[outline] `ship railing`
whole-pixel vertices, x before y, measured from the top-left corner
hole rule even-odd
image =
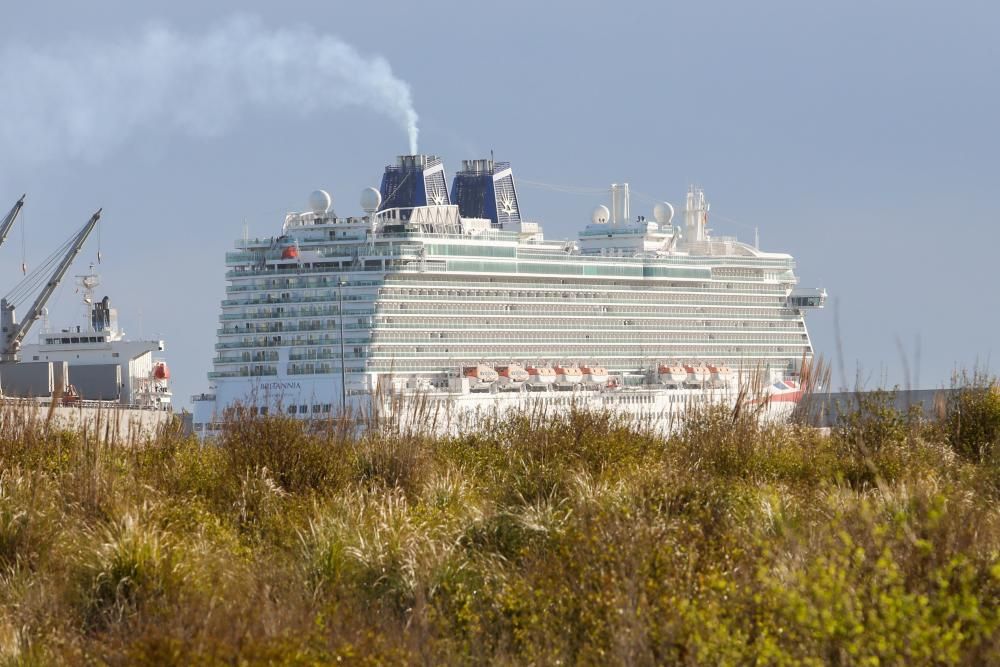
[[[333,335],[305,341],[286,340],[282,341],[259,341],[249,342],[237,341],[225,343],[217,342],[214,346],[215,350],[268,348],[279,347],[325,347],[339,344],[339,336]],[[370,335],[363,338],[353,337],[345,337],[344,345],[368,345],[370,341]]]
[[[223,307],[238,306],[265,306],[272,305],[279,306],[288,304],[311,303],[328,303],[337,301],[337,296],[335,292],[331,295],[316,297],[279,297],[267,299],[224,299],[221,303]],[[365,297],[344,295],[343,301],[366,301],[371,299]],[[258,288],[261,289],[269,289],[273,290],[278,288]]]
[[[27,398],[23,397],[3,396],[0,401],[5,404],[13,404],[46,408],[53,406],[57,407],[76,408],[101,409],[111,412],[121,410],[172,411],[172,405],[168,403],[157,405],[152,405],[141,403],[123,403],[118,400],[111,399],[107,400],[83,399],[67,402],[65,397],[35,397]]]
[[[721,348],[750,345],[764,346],[783,352],[788,348],[800,349],[810,347],[807,340],[778,340],[747,337],[748,338],[708,341],[697,338],[680,338],[662,342],[665,347],[684,345],[699,346],[706,348]],[[439,346],[424,343],[423,350],[411,352],[397,348],[414,348],[415,342],[395,341],[391,345],[384,342],[379,345],[379,350],[392,350],[393,355],[414,357],[443,356],[455,354],[464,346],[452,343],[448,348],[449,352],[443,353],[443,344]],[[578,339],[553,338],[518,341],[518,345],[524,348],[535,346],[558,349],[561,345],[563,349],[578,348],[584,349],[594,346],[592,342],[586,344]],[[621,340],[607,341],[621,348],[634,348],[640,350],[653,349],[646,340],[623,341]],[[231,361],[225,363],[251,363],[245,362]]]
[[[277,376],[277,370],[254,372],[244,371],[213,371],[208,373],[208,379],[235,377],[270,377]]]
[[[270,314],[262,313],[224,313],[220,315],[220,320],[230,321],[233,320],[243,320],[250,321],[264,319],[288,319],[312,317],[340,316],[340,311],[335,308],[325,309],[308,310],[302,309],[296,310],[292,309],[282,313],[274,313]],[[345,317],[358,316],[368,316],[376,314],[373,309],[359,310],[349,310],[345,309],[343,313]]]
[[[227,287],[227,293],[246,292],[273,292],[277,290],[292,290],[319,289],[336,287],[340,272],[332,275],[306,276],[307,284],[291,286],[267,285],[232,285]],[[371,287],[383,285],[384,281],[380,279],[370,280],[358,280],[356,276],[351,276],[346,288],[355,288]],[[345,294],[343,300],[362,300],[367,297]],[[353,271],[344,271],[343,275],[350,275]]]
[[[774,305],[783,305],[786,298],[786,289],[734,289],[729,290],[689,287],[673,288],[669,291],[653,291],[641,293],[622,291],[621,295],[627,295],[635,298],[624,298],[616,293],[610,298],[600,297],[596,299],[569,291],[565,295],[517,297],[461,294],[461,301],[454,302],[464,304],[477,301],[511,303],[512,299],[524,305],[541,304],[551,302],[564,304],[571,301],[594,306],[649,302],[663,302],[664,298],[688,293],[701,294],[713,294],[728,297],[751,296],[771,296],[775,298]],[[402,294],[382,294],[379,298],[400,301],[449,301],[449,296]],[[475,289],[481,286],[495,290],[507,288],[501,283],[484,283],[462,282],[461,289]],[[703,304],[699,303],[694,305],[707,307],[733,305],[724,303],[716,304]],[[524,289],[524,284],[518,286],[510,285],[510,289]],[[682,303],[664,305],[688,305]],[[774,307],[763,303],[762,307]]]
[[[226,272],[225,277],[229,279],[243,277],[253,277],[274,275],[278,276],[312,274],[319,272],[336,274],[343,273],[368,272],[384,272],[385,270],[378,266],[368,266],[360,265],[333,269],[322,267],[313,267],[302,263],[288,266],[276,265],[255,266],[241,270],[231,269]],[[352,281],[351,285],[356,284]]]
[[[316,326],[285,326],[278,328],[260,326],[252,328],[247,328],[229,329],[221,328],[216,330],[218,335],[234,335],[263,334],[280,334],[289,332],[335,330],[340,329],[336,324],[332,330],[324,324]],[[370,325],[345,324],[344,331],[367,331],[371,329]]]

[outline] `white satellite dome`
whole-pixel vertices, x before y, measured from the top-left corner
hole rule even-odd
[[[604,205],[599,205],[592,211],[592,221],[596,224],[602,224],[607,223],[610,218],[610,211],[608,207]]]
[[[660,202],[655,204],[653,211],[653,215],[656,222],[661,225],[665,225],[670,223],[675,213],[673,206],[667,202]]]
[[[382,199],[379,190],[373,187],[363,189],[360,198],[360,204],[362,209],[367,213],[371,213],[377,210],[381,203]]]
[[[317,215],[324,215],[330,210],[332,203],[332,199],[329,193],[323,190],[314,190],[309,197],[309,206],[311,211]]]

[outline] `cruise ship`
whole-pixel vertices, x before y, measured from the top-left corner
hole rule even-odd
[[[238,405],[262,415],[279,413],[313,421],[347,413],[367,414],[411,401],[432,407],[440,429],[508,409],[584,407],[617,410],[655,424],[667,424],[695,402],[746,398],[745,386],[761,387],[764,402],[784,411],[802,395],[800,383],[814,353],[804,318],[806,311],[824,306],[826,290],[799,288],[792,255],[764,250],[731,237],[713,235],[708,226],[709,204],[702,189],[690,187],[678,221],[671,203],[652,206],[651,218],[633,213],[628,184],[613,184],[574,240],[547,240],[539,223],[523,219],[512,165],[490,159],[464,160],[449,189],[444,163],[434,155],[404,155],[385,168],[379,187],[362,192],[359,215],[338,216],[326,191],[311,194],[307,211],[288,214],[273,237],[240,239],[226,257],[227,279],[209,391],[192,397],[194,430],[203,437],[220,428],[228,408]]]

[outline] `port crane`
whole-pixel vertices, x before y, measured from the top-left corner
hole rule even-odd
[[[85,242],[101,217],[102,209],[99,209],[75,236],[70,239],[39,271],[56,262],[55,268],[22,321],[18,323],[15,312],[15,293],[22,298],[26,296],[25,291],[37,284],[38,277],[33,272],[22,284],[6,297],[0,300],[0,362],[16,362],[21,344],[34,322],[41,318],[45,306],[74,260],[81,250]],[[23,201],[23,197],[8,216],[12,220]],[[61,250],[62,256],[58,257]]]
[[[14,205],[0,224],[0,245],[3,244],[13,226],[15,221],[23,206],[26,195],[24,193],[19,200]]]

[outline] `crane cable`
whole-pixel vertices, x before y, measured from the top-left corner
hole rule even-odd
[[[23,211],[22,213],[20,222],[22,261],[21,265],[22,275],[27,275],[26,250],[25,217]]]
[[[58,248],[39,266],[32,271],[7,294],[4,298],[16,307],[33,295],[40,286],[45,284],[49,278],[51,270],[56,267],[69,251],[79,233],[72,236]]]

